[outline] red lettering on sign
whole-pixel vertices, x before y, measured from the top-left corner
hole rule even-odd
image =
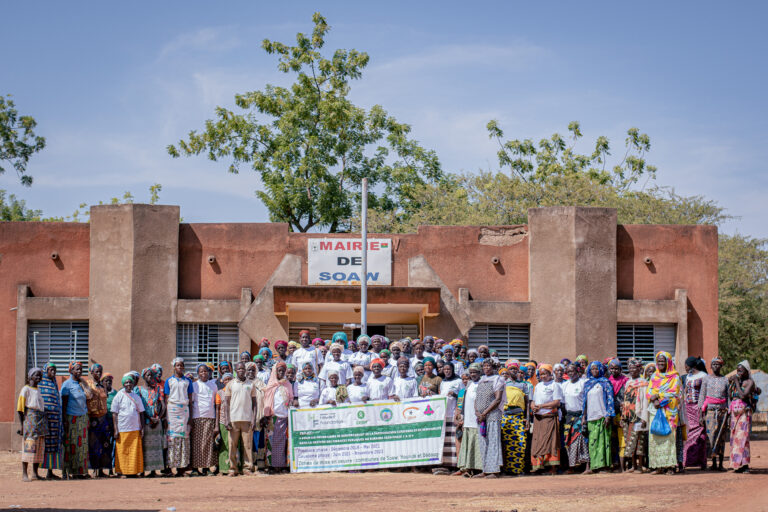
[[[337,242],[334,248],[334,250],[345,250],[345,248],[344,243],[339,241],[340,242]]]
[[[320,244],[320,250],[332,250],[332,242],[328,241],[329,242],[325,242],[321,241]]]
[[[362,250],[362,242],[353,242],[352,245],[352,250],[356,250],[358,251]]]
[[[370,242],[369,245],[370,250],[379,250],[379,242],[373,241],[374,242]]]

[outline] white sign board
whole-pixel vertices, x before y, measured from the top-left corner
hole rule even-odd
[[[360,238],[310,238],[308,242],[308,285],[360,285],[362,278],[362,242]],[[368,239],[368,268],[367,285],[392,285],[392,245],[390,239]]]
[[[434,396],[427,398],[416,398],[398,402],[378,401],[363,404],[303,409],[291,409],[289,413],[289,430],[290,464],[292,472],[344,471],[366,469],[381,469],[422,465],[439,465],[442,459],[445,430],[446,396]]]

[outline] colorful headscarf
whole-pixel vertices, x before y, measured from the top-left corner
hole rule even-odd
[[[240,353],[240,359],[244,358],[243,357],[243,356],[247,356],[247,359],[250,360],[252,359],[252,356],[250,352],[248,351],[244,351]]]
[[[315,338],[311,340],[311,345],[317,347],[318,347],[325,344],[324,340],[322,338],[318,337]]]
[[[287,349],[288,343],[288,342],[284,340],[277,340],[274,344],[274,345],[276,349],[280,346],[285,346]]]
[[[380,364],[380,365],[382,369],[386,367],[386,364],[383,359],[377,357],[372,360],[370,364],[371,364],[371,367],[374,364]]]
[[[269,345],[269,341],[267,337],[262,337],[259,344],[259,347],[268,347]]]
[[[346,333],[342,331],[338,331],[333,334],[332,338],[332,342],[335,343],[342,343],[345,349],[348,347],[348,338]]]
[[[158,363],[154,363],[156,364],[151,365],[151,367],[158,375],[162,375],[163,371],[163,367]]]
[[[391,356],[391,352],[390,350],[385,348],[380,351],[380,357],[385,360],[389,359]]]
[[[34,374],[34,373],[39,372],[43,373],[43,371],[41,368],[37,367],[32,367],[28,372],[28,379],[31,379]]]
[[[446,345],[444,345],[441,350],[441,353],[445,354],[447,351],[451,351],[451,353],[454,353],[455,351],[454,347],[452,345],[448,344]]]
[[[121,385],[123,385],[127,382],[135,380],[134,379],[133,373],[129,372],[125,374],[124,374],[122,378],[121,379]]]
[[[656,395],[660,398],[659,407],[663,410],[666,417],[669,422],[670,428],[674,429],[678,426],[679,406],[679,397],[681,386],[681,381],[672,357],[668,352],[661,351],[656,354],[656,360],[661,356],[666,360],[667,364],[666,372],[662,373],[657,368],[650,380],[646,394],[649,401]]]
[[[725,363],[724,362],[723,358],[718,355],[716,355],[716,356],[712,358],[711,363],[719,362],[721,365]]]
[[[520,365],[519,361],[516,359],[508,359],[505,364],[505,367],[508,369],[512,367],[515,367],[519,369]]]
[[[263,356],[266,360],[264,361],[272,359],[272,354],[271,350],[267,347],[264,347],[259,350],[259,355]]]
[[[292,348],[297,349],[301,348],[301,346],[298,342],[294,341],[289,341],[288,343],[288,347],[294,347]]]
[[[69,373],[72,373],[75,368],[79,365],[81,368],[82,370],[82,363],[78,361],[73,361],[69,363]]]
[[[89,371],[89,373],[93,373],[97,368],[101,368],[103,371],[103,366],[99,363],[94,363],[90,366]]]
[[[541,370],[546,370],[550,373],[553,373],[553,365],[546,363],[540,363],[538,369]]]
[[[453,340],[449,342],[449,344],[458,348],[458,347],[463,346],[464,343],[463,340],[459,339],[453,339]]]
[[[430,356],[426,356],[428,357],[424,357],[421,362],[424,364],[428,363],[426,362],[431,362],[433,365],[433,367],[436,367],[436,363],[435,359]]]
[[[482,367],[479,363],[473,362],[475,363],[471,363],[468,368],[470,370],[477,370],[482,372]]]
[[[357,341],[358,344],[362,341],[364,340],[370,345],[371,340],[369,336],[364,334],[360,334],[362,335],[358,336]]]
[[[588,379],[584,386],[584,396],[583,413],[582,418],[587,418],[587,411],[589,396],[589,391],[595,386],[600,386],[602,389],[603,398],[606,414],[610,417],[615,416],[613,389],[611,383],[605,376],[605,366],[599,361],[594,361],[589,364],[587,371]],[[582,432],[587,432],[588,421],[582,421]],[[591,371],[593,367],[598,367],[598,377],[593,376]]]
[[[618,395],[622,388],[626,383],[629,379],[627,376],[620,373],[619,377],[615,377],[611,374],[608,378],[612,385],[613,391],[615,396]],[[609,366],[612,364],[617,365],[620,371],[622,370],[622,366],[620,361],[618,358],[614,358],[609,362]]]

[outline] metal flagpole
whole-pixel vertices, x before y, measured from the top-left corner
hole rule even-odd
[[[37,367],[39,363],[38,364],[37,349],[37,340],[36,340],[38,332],[36,331],[34,332],[33,333],[33,342],[34,362],[33,367]]]
[[[362,210],[361,215],[362,219],[361,226],[362,248],[362,265],[361,288],[361,334],[367,335],[367,221],[368,189],[368,182],[367,178],[362,178]]]

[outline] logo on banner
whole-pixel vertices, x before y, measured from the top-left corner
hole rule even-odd
[[[436,412],[430,407],[429,403],[424,411],[424,415],[430,416]]]
[[[418,418],[418,415],[419,409],[416,407],[411,406],[406,408],[402,411],[402,415],[405,420],[408,421],[414,420]]]
[[[381,420],[387,422],[389,422],[393,417],[393,413],[391,409],[386,408],[382,410],[381,409],[380,416]]]
[[[360,409],[357,414],[358,419],[363,419],[365,416],[365,412],[361,410]]]

